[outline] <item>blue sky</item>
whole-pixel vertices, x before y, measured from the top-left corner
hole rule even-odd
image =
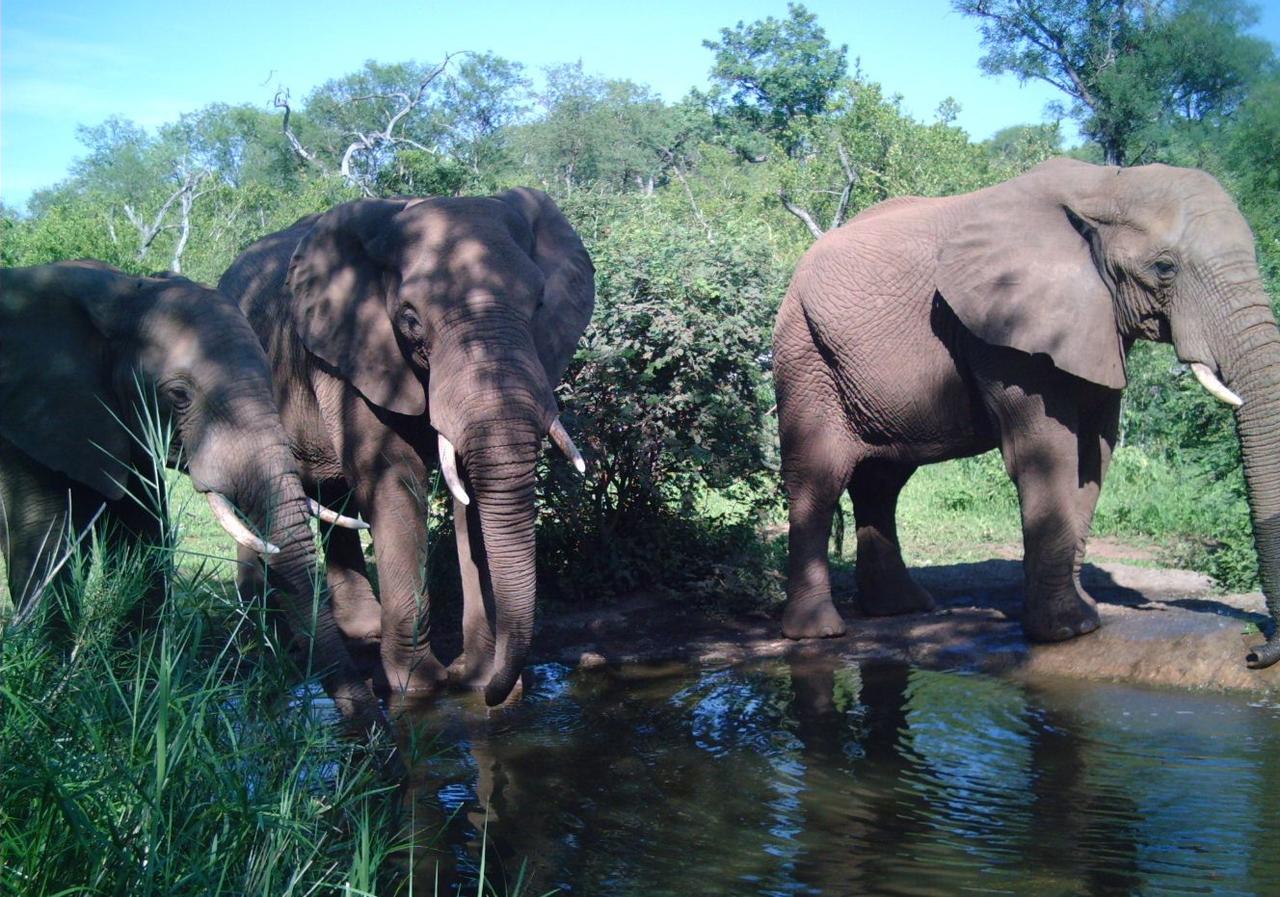
[[[670,101],[682,97],[691,86],[705,87],[712,56],[700,43],[737,22],[786,15],[785,0],[650,0],[628,3],[522,0],[370,0],[366,2],[214,0],[206,3],[139,0],[6,0],[0,12],[0,196],[7,205],[22,206],[33,190],[59,181],[82,150],[74,129],[118,114],[150,128],[212,102],[269,104],[278,84],[300,99],[315,85],[359,68],[366,59],[435,61],[451,50],[487,50],[523,63],[535,77],[544,66],[581,60],[587,72],[649,84]],[[949,0],[812,0],[806,3],[835,44],[848,44],[851,61],[859,56],[864,74],[903,96],[908,112],[929,120],[940,101],[951,95],[963,106],[958,123],[979,139],[1005,125],[1042,120],[1045,104],[1059,95],[1046,85],[982,76],[976,64],[981,53],[975,22],[951,11]],[[1280,0],[1263,3],[1259,34],[1280,45]]]

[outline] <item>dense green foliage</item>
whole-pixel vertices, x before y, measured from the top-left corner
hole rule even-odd
[[[1071,100],[1070,113],[1113,165],[1166,160],[1164,148],[1186,130],[1202,138],[1202,126],[1214,127],[1238,108],[1258,80],[1275,69],[1272,46],[1245,31],[1257,21],[1256,11],[1243,0],[1171,0],[1140,4],[1113,0],[953,0],[957,11],[977,18],[987,52],[979,64],[990,74],[1013,73],[1023,80],[1038,79],[1057,87]]]

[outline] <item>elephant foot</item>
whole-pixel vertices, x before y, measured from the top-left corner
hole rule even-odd
[[[378,644],[381,638],[381,608],[377,602],[362,603],[358,608],[340,608],[336,602],[333,607],[335,621],[346,640],[351,646]]]
[[[491,660],[469,663],[465,654],[461,654],[447,668],[448,684],[450,688],[466,690],[483,690],[495,671]]]
[[[1092,632],[1100,627],[1100,619],[1095,601],[1088,595],[1073,589],[1065,594],[1034,600],[1028,597],[1022,621],[1024,632],[1030,641],[1046,643],[1065,641]]]
[[[830,638],[843,636],[846,631],[845,623],[829,598],[810,601],[789,600],[781,617],[784,636],[791,639]]]
[[[932,595],[913,580],[903,569],[897,576],[881,578],[859,577],[857,599],[858,605],[862,612],[869,616],[891,616],[912,613],[924,613],[936,609],[936,603]]]
[[[448,682],[448,673],[444,666],[430,653],[415,660],[409,668],[398,670],[384,666],[390,700],[398,707],[433,698],[439,694]]]

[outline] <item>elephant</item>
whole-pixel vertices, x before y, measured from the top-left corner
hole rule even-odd
[[[504,702],[520,677],[531,640],[535,597],[535,468],[544,434],[584,472],[584,462],[560,420],[555,391],[595,306],[594,268],[583,243],[555,203],[542,191],[518,188],[490,197],[372,198],[343,203],[251,244],[222,276],[219,288],[238,300],[271,359],[282,416],[309,495],[362,514],[371,526],[378,589],[375,597],[359,541],[352,532],[334,531],[326,543],[327,576],[339,625],[354,645],[377,645],[385,687],[400,703],[428,697],[447,685],[482,689],[488,706]],[[429,478],[437,468],[451,494],[463,591],[462,652],[446,669],[427,640],[431,609],[425,586]]]
[[[148,500],[145,482],[157,476],[157,460],[180,463],[221,524],[258,567],[265,561],[291,634],[300,640],[309,634],[311,657],[318,662],[325,688],[345,718],[363,728],[383,723],[382,710],[351,656],[322,593],[317,604],[313,582],[316,554],[309,518],[318,514],[345,526],[359,524],[305,498],[274,400],[266,356],[240,310],[225,296],[179,276],[137,277],[96,261],[75,261],[0,270],[0,547],[6,563],[8,589],[20,613],[48,589],[61,587],[69,571],[62,565],[68,540],[98,527],[109,544],[123,548],[161,544],[163,511]],[[158,412],[174,433],[172,446],[146,446],[145,422]],[[145,612],[153,614],[164,591],[163,570],[152,568]],[[54,613],[55,625],[70,623]]]
[[[789,567],[783,633],[794,638],[839,636],[846,628],[831,599],[826,549],[834,508],[846,487],[853,501],[857,546],[856,581],[860,608],[872,616],[929,610],[934,600],[905,571],[894,518],[899,492],[918,466],[999,448],[1019,496],[1024,544],[1024,633],[1035,642],[1061,641],[1092,631],[1100,624],[1095,602],[1080,585],[1079,572],[1101,484],[1116,442],[1127,351],[1136,339],[1168,342],[1210,393],[1235,407],[1262,586],[1272,619],[1280,618],[1280,333],[1261,281],[1250,228],[1220,183],[1203,171],[1156,165],[1119,169],[1058,157],[996,186],[950,197],[892,199],[870,208],[810,247],[795,272],[776,319],[773,344],[784,485],[789,499]],[[1280,635],[1245,658],[1256,669],[1280,660]]]

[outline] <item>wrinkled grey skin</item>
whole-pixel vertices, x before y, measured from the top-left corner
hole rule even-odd
[[[239,301],[271,358],[283,419],[308,492],[347,513],[362,513],[372,528],[379,596],[372,592],[359,543],[353,533],[334,530],[327,539],[327,574],[340,627],[353,642],[379,642],[383,672],[392,693],[404,698],[433,694],[446,680],[483,689],[490,706],[507,698],[521,672],[532,632],[535,593],[534,474],[542,439],[558,413],[554,392],[595,304],[593,268],[581,241],[550,198],[537,190],[515,189],[495,197],[359,200],[310,217],[249,247],[223,276],[219,288]],[[426,497],[433,486],[440,435],[452,442],[471,505],[453,502],[464,593],[463,653],[447,672],[433,654],[428,639]]]
[[[1280,617],[1280,335],[1257,269],[1252,232],[1222,187],[1204,172],[1154,165],[1123,170],[1057,158],[996,187],[954,197],[896,199],[871,208],[815,244],[800,263],[778,316],[774,339],[784,478],[790,502],[790,569],[783,632],[792,637],[838,636],[845,626],[831,603],[826,545],[839,493],[848,488],[856,513],[858,599],[869,614],[889,614],[929,609],[933,599],[907,576],[894,527],[897,494],[918,466],[1000,448],[1021,500],[1025,553],[1025,632],[1033,640],[1057,642],[1097,628],[1097,607],[1079,583],[1079,570],[1099,490],[1115,443],[1126,350],[1136,338],[1170,342],[1182,362],[1203,364],[1243,400],[1237,416],[1263,588],[1273,617]],[[1263,667],[1280,657],[1280,641],[1275,638],[1247,660]]]
[[[180,277],[134,277],[95,261],[0,270],[0,544],[6,560],[10,593],[19,604],[29,601],[62,550],[68,529],[77,535],[105,502],[102,520],[107,537],[122,544],[159,545],[162,535],[157,515],[141,504],[148,493],[137,478],[154,476],[154,461],[140,444],[140,393],[153,393],[175,428],[174,458],[178,451],[197,491],[222,493],[243,515],[250,526],[280,549],[266,561],[292,634],[311,637],[312,663],[324,670],[323,683],[346,717],[366,726],[382,717],[375,696],[361,679],[322,594],[317,605],[312,581],[316,559],[305,499],[274,401],[266,357],[241,312],[227,297]],[[153,584],[150,602],[163,594],[163,583]]]

